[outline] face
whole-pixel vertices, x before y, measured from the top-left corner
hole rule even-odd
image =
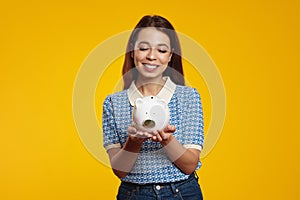
[[[144,28],[140,31],[136,42],[134,47],[134,51],[132,55],[133,59],[140,78],[161,78],[163,73],[166,69],[170,60],[172,55],[170,41],[169,37],[164,32],[159,31],[152,27],[147,27],[149,28]]]

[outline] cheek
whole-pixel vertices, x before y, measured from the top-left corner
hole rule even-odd
[[[163,55],[159,56],[159,59],[162,64],[167,64],[168,63],[170,59],[169,55]]]
[[[135,52],[133,56],[135,62],[138,62],[145,59],[147,55],[147,53],[143,52]]]
[[[136,67],[142,66],[141,65],[141,64],[143,61],[144,59],[145,61],[145,58],[141,56],[135,56],[134,59],[134,63]]]

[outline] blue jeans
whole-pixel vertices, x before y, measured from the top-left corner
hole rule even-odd
[[[191,174],[187,180],[171,183],[156,184],[152,184],[140,185],[131,183],[123,182],[121,184],[118,191],[117,200],[203,200],[202,192],[198,183],[198,177],[196,178],[194,174]]]

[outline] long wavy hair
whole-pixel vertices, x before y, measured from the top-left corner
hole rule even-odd
[[[132,82],[132,81],[137,79],[137,71],[135,67],[134,61],[131,55],[132,55],[136,41],[138,37],[139,32],[144,28],[149,27],[153,27],[162,32],[169,36],[172,52],[172,56],[170,61],[168,64],[168,68],[164,71],[163,76],[169,76],[174,83],[180,85],[185,85],[185,80],[184,80],[182,63],[181,50],[179,40],[174,28],[170,22],[166,19],[160,16],[156,15],[151,16],[147,15],[141,19],[135,27],[131,34],[127,45],[125,57],[122,72],[124,84],[124,89],[128,89]]]

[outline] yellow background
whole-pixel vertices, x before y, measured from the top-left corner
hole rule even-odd
[[[146,14],[161,14],[172,22],[177,30],[190,36],[204,47],[218,66],[225,85],[227,98],[227,113],[224,128],[219,141],[213,150],[203,161],[203,166],[198,172],[205,200],[226,199],[234,200],[249,199],[299,199],[299,133],[298,129],[299,97],[298,91],[299,79],[299,3],[295,1],[260,1],[256,0],[236,1],[155,1],[110,1],[106,3],[99,1],[28,1],[10,1],[2,2],[0,8],[0,20],[1,26],[0,37],[1,65],[0,69],[1,93],[0,107],[1,119],[0,123],[1,141],[0,199],[114,199],[119,182],[108,167],[101,164],[89,154],[79,139],[74,123],[72,111],[72,92],[76,75],[84,59],[94,47],[112,35],[133,28],[139,19]]]

